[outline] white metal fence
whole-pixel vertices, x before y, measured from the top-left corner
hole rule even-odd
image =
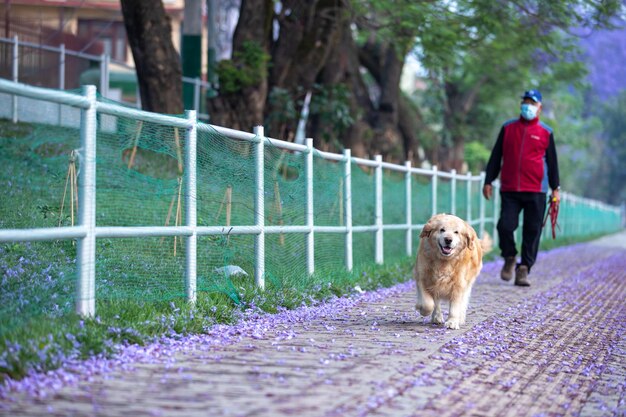
[[[46,71],[40,71],[42,79],[46,81],[48,87],[57,88],[65,91],[67,82],[67,58],[71,57],[83,60],[89,63],[89,66],[96,65],[99,71],[98,87],[100,94],[104,97],[123,102],[122,97],[113,93],[111,86],[111,80],[112,66],[135,73],[135,68],[121,61],[112,60],[108,54],[95,55],[66,49],[63,43],[60,48],[28,42],[20,41],[16,34],[12,39],[0,37],[0,45],[5,45],[11,49],[10,72],[11,81],[20,82],[20,63],[27,50],[34,50],[50,52],[59,55],[56,61],[58,78],[56,84],[52,83]],[[209,120],[209,115],[201,112],[203,98],[212,95],[214,90],[212,85],[198,78],[182,77],[183,86],[188,86],[193,89],[193,105],[192,109],[196,111],[198,119]],[[18,113],[17,100],[14,99],[11,107],[11,118],[14,122],[18,122]],[[139,93],[139,86],[137,83],[136,90],[137,94],[133,101],[126,103],[141,108],[141,103]],[[79,78],[72,82],[79,85]],[[28,84],[36,84],[32,82]]]
[[[255,127],[253,134],[197,122],[196,111],[186,111],[186,119],[151,113],[97,100],[95,86],[85,86],[79,95],[20,84],[0,79],[0,93],[54,103],[80,109],[80,143],[81,169],[79,179],[79,208],[78,225],[69,227],[26,229],[0,229],[0,242],[32,241],[64,239],[78,239],[77,261],[78,275],[77,312],[82,315],[95,315],[95,273],[96,239],[109,238],[169,236],[186,236],[185,268],[186,298],[193,303],[196,299],[197,240],[199,236],[250,234],[255,235],[255,279],[258,286],[264,288],[265,266],[265,235],[274,233],[300,233],[306,236],[306,257],[307,273],[312,274],[315,269],[314,259],[315,233],[339,233],[345,236],[345,268],[352,271],[352,239],[354,233],[375,233],[375,262],[383,263],[383,231],[406,231],[406,255],[412,255],[412,233],[422,228],[423,224],[413,223],[412,214],[411,184],[415,175],[428,176],[431,183],[432,214],[437,213],[438,178],[449,179],[451,188],[450,199],[451,212],[462,216],[483,235],[487,224],[491,225],[495,240],[498,209],[497,191],[491,215],[486,216],[484,199],[480,198],[479,218],[472,218],[471,183],[482,185],[485,173],[460,175],[455,172],[443,172],[434,167],[430,170],[412,167],[410,162],[400,165],[383,162],[379,155],[373,160],[352,157],[348,148],[341,155],[314,150],[311,138],[303,145],[265,137],[263,127]],[[185,129],[186,153],[184,160],[185,188],[185,224],[180,226],[118,227],[96,227],[96,150],[97,114],[113,117],[123,117]],[[254,224],[229,226],[198,226],[196,199],[196,134],[203,130],[209,132],[216,131],[231,139],[254,142],[255,173]],[[291,151],[300,152],[306,155],[305,171],[306,183],[306,224],[287,226],[266,226],[264,216],[264,149],[267,145]],[[320,226],[314,224],[313,165],[314,152],[323,158],[343,163],[343,184],[344,224],[340,226]],[[373,225],[352,225],[352,199],[351,168],[353,163],[373,168],[375,172],[375,219]],[[406,187],[405,222],[401,224],[383,224],[383,173],[384,169],[404,173]],[[464,210],[456,206],[457,186],[458,181],[468,182],[468,196]],[[619,208],[592,202],[600,208],[619,212]]]

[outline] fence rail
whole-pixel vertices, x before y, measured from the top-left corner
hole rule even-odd
[[[345,269],[353,269],[353,237],[355,233],[374,233],[374,261],[379,264],[384,262],[384,231],[406,231],[405,252],[410,256],[413,251],[411,234],[424,226],[413,221],[411,185],[415,176],[430,177],[432,214],[438,213],[438,182],[441,177],[451,180],[450,204],[451,212],[463,216],[483,235],[489,223],[495,239],[498,208],[497,191],[493,212],[486,216],[485,200],[480,198],[479,215],[475,219],[472,215],[472,184],[483,186],[485,175],[461,174],[439,171],[436,166],[429,170],[412,167],[409,161],[402,166],[383,162],[379,155],[374,160],[352,157],[349,148],[340,155],[314,150],[312,139],[301,145],[266,137],[262,126],[257,126],[252,134],[198,122],[196,111],[186,111],[184,118],[156,114],[97,101],[95,86],[83,86],[82,96],[25,85],[0,79],[0,93],[31,98],[81,108],[80,136],[81,171],[79,177],[79,213],[77,226],[29,229],[0,229],[0,242],[9,242],[66,239],[78,239],[78,255],[77,260],[78,278],[76,310],[80,315],[91,316],[95,315],[95,258],[96,239],[113,238],[167,236],[185,236],[185,279],[186,297],[191,303],[196,301],[197,257],[198,236],[219,235],[254,235],[255,258],[254,273],[256,284],[263,289],[265,282],[265,234],[299,233],[306,236],[306,270],[309,275],[315,272],[315,235],[323,233],[343,234],[345,242]],[[96,226],[96,139],[98,114],[131,118],[185,129],[185,224],[178,226],[113,227]],[[211,128],[232,140],[252,142],[255,149],[253,153],[255,171],[254,224],[226,226],[199,226],[197,219],[197,175],[196,134]],[[265,225],[264,150],[268,146],[305,154],[306,192],[304,225]],[[342,226],[315,225],[314,221],[315,197],[313,190],[314,167],[313,155],[343,164],[342,194],[344,211]],[[352,211],[352,163],[374,169],[374,191],[375,197],[373,225],[353,224]],[[404,211],[405,223],[385,224],[383,217],[383,169],[404,173],[406,196]],[[619,213],[619,208],[564,193],[563,199],[565,203],[586,205],[594,209]],[[461,211],[457,204],[457,185],[460,181],[467,185],[466,205]],[[578,230],[582,225],[567,222],[563,228]]]

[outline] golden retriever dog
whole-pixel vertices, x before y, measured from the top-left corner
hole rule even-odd
[[[443,324],[444,320],[440,305],[440,300],[448,300],[450,304],[449,314],[445,326],[451,329],[459,329],[465,322],[467,309],[472,287],[482,267],[483,248],[488,250],[489,243],[488,238],[481,242],[474,229],[466,222],[457,216],[445,214],[437,214],[430,218],[424,227],[420,235],[420,242],[414,272],[414,276],[417,286],[417,301],[416,308],[423,317],[432,314],[431,321],[435,324]]]

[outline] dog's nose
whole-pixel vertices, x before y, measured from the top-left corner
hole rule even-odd
[[[452,239],[450,238],[444,238],[445,243],[448,245],[450,245],[452,243]]]

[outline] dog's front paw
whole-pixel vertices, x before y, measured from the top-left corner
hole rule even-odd
[[[459,320],[454,319],[450,319],[445,322],[445,324],[446,328],[456,330],[460,329],[460,325]]]
[[[419,303],[416,303],[416,305],[415,307],[417,311],[419,311],[422,316],[427,316],[431,314],[433,310],[433,306],[423,305]]]

